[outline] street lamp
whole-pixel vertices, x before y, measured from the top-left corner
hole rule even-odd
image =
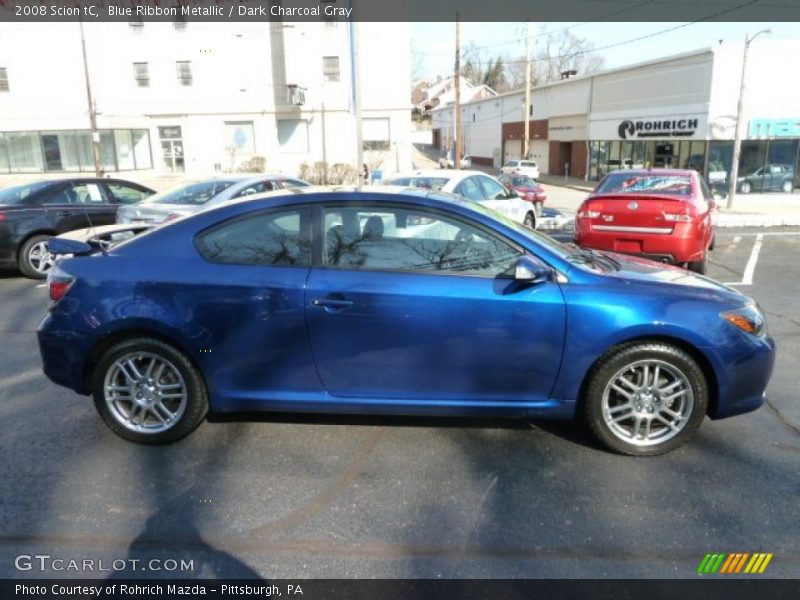
[[[746,35],[745,39],[741,77],[736,120],[733,158],[731,170],[731,180],[729,184],[729,191],[727,205],[727,209],[732,209],[734,204],[737,184],[739,164],[741,151],[741,126],[743,107],[743,101],[745,89],[745,79],[749,45],[755,38],[764,33],[768,34],[771,33],[771,29],[764,29],[751,36]]]

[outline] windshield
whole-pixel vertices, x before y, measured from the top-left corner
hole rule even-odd
[[[0,190],[0,205],[14,205],[23,203],[34,193],[52,184],[52,182],[36,182],[8,187]]]
[[[688,175],[672,174],[661,175],[651,174],[638,174],[634,175],[622,171],[610,174],[603,180],[594,193],[599,194],[638,193],[651,193],[680,195],[687,196],[691,195],[691,180]]]
[[[447,184],[449,178],[443,177],[436,177],[416,176],[414,177],[400,177],[386,180],[384,184],[389,185],[407,186],[424,189],[429,189],[439,191]]]
[[[237,180],[212,180],[214,181],[196,182],[187,184],[164,193],[158,194],[151,197],[144,201],[146,204],[152,204],[204,205],[217,195],[235,183]]]

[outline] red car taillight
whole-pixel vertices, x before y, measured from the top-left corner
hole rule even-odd
[[[692,217],[688,214],[679,214],[665,213],[664,216],[665,220],[669,222],[692,222]]]
[[[54,306],[64,297],[75,282],[75,278],[69,275],[54,265],[48,277],[49,296],[51,301],[50,308]]]

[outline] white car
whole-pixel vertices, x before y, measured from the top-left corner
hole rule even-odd
[[[526,175],[534,179],[538,179],[540,175],[540,171],[536,162],[531,160],[511,160],[501,167],[501,172],[508,174],[521,174]]]
[[[508,190],[495,178],[478,171],[444,169],[446,170],[421,170],[405,173],[400,173],[385,179],[383,183],[390,185],[428,189],[453,193],[477,202],[531,228],[536,228],[536,218],[533,204],[522,199],[512,190]]]

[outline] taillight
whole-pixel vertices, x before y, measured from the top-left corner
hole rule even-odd
[[[2,221],[6,220],[7,217],[6,216],[4,213],[0,213],[0,221]]]
[[[67,293],[74,283],[76,279],[60,269],[55,265],[48,276],[48,281],[49,295],[51,302],[51,308],[61,300]]]

